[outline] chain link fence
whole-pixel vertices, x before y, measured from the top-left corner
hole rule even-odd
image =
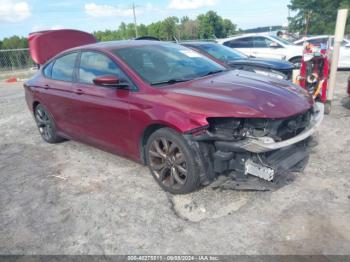
[[[21,49],[8,49],[0,50],[0,72],[5,72],[18,70],[23,69],[29,69],[35,66],[35,64],[30,57],[29,50],[28,48],[23,48]]]

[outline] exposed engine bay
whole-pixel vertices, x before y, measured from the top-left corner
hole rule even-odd
[[[314,107],[307,111],[297,115],[282,119],[248,119],[226,118],[207,118],[209,126],[191,133],[190,141],[192,147],[197,147],[197,153],[200,154],[200,159],[206,167],[202,174],[203,178],[209,178],[203,183],[208,183],[217,178],[219,174],[229,174],[233,180],[243,182],[248,181],[251,176],[258,178],[258,181],[267,181],[275,184],[285,175],[292,171],[299,171],[304,168],[308,160],[311,136],[323,118],[323,105],[317,102]]]

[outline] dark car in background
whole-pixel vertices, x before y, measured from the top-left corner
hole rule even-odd
[[[267,76],[274,77],[280,79],[291,80],[294,67],[294,65],[287,61],[278,59],[260,58],[250,57],[238,51],[228,47],[216,43],[210,42],[185,42],[180,44],[194,50],[214,60],[222,65],[233,69],[237,69],[254,72],[260,74]]]

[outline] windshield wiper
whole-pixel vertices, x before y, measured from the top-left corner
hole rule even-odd
[[[203,75],[200,76],[202,77],[215,74],[220,73],[225,71],[229,71],[226,69],[219,69],[221,70],[216,70],[210,71]]]
[[[163,81],[151,83],[152,86],[156,85],[169,84],[173,84],[181,82],[184,82],[192,80],[193,79],[171,79],[169,80]]]

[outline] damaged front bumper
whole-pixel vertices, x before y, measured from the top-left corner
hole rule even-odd
[[[271,137],[267,136],[259,137],[247,137],[241,140],[235,141],[214,135],[209,132],[199,135],[190,137],[192,147],[196,147],[198,154],[201,154],[201,158],[205,163],[206,176],[211,180],[220,174],[232,172],[235,180],[243,181],[248,179],[251,175],[266,181],[275,183],[282,175],[294,170],[304,168],[308,160],[311,136],[322,122],[324,111],[323,103],[316,103],[313,109],[309,124],[304,130],[295,136],[282,141],[276,141]]]
[[[310,125],[302,132],[296,136],[292,138],[279,142],[275,142],[274,138],[268,137],[249,137],[244,140],[236,142],[229,142],[219,141],[215,143],[218,148],[230,148],[235,149],[239,148],[250,152],[259,153],[275,150],[289,146],[297,143],[304,140],[309,137],[315,132],[322,121],[324,116],[324,105],[321,103],[315,103],[315,113],[311,116]]]

